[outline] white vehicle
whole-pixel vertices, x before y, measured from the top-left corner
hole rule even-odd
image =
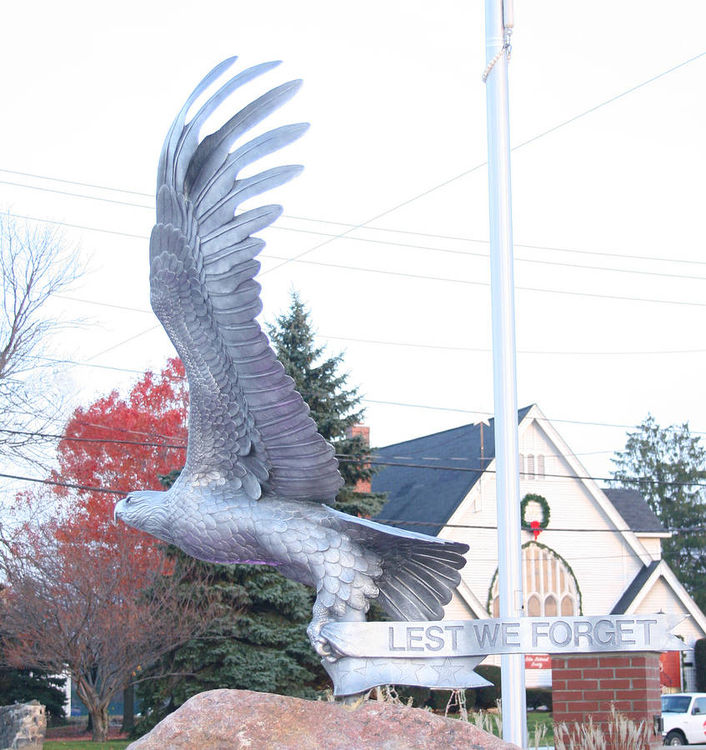
[[[663,736],[665,745],[686,745],[692,743],[706,743],[706,693],[679,693],[662,695]]]

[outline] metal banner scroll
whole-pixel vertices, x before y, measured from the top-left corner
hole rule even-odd
[[[323,627],[322,633],[339,658],[323,664],[334,682],[336,696],[366,690],[373,686],[387,683],[446,688],[480,687],[489,684],[472,670],[486,656],[492,654],[543,654],[638,651],[675,651],[685,649],[684,643],[670,632],[685,616],[656,614],[652,615],[616,615],[581,617],[543,617],[502,618],[463,621],[415,622],[332,622]]]
[[[334,696],[347,695],[368,690],[379,685],[394,684],[451,689],[483,687],[491,684],[473,670],[485,657],[461,657],[443,658],[433,657],[413,658],[354,657],[344,656],[332,662],[323,659],[322,663],[334,683]]]

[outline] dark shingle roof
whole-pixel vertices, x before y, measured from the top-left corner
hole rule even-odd
[[[625,613],[630,604],[641,590],[660,562],[661,561],[655,560],[641,569],[615,605],[610,614],[616,615]]]
[[[404,521],[399,527],[435,535],[440,531],[439,524],[446,523],[482,474],[481,464],[485,467],[495,457],[494,442],[494,419],[487,424],[472,424],[384,447],[375,452],[381,461],[391,464],[385,466],[372,479],[373,492],[388,492],[388,500],[378,516],[379,520]],[[532,406],[519,410],[518,421],[522,421]]]
[[[629,528],[637,532],[665,532],[665,529],[640,492],[634,489],[615,488],[602,490],[620,514]]]
[[[384,465],[372,480],[372,491],[388,493],[388,500],[378,515],[378,520],[401,521],[399,527],[435,535],[449,519],[481,476],[481,465],[484,469],[495,456],[494,435],[494,419],[487,424],[471,424],[384,447],[375,452]],[[638,491],[633,489],[603,489],[605,494],[620,514],[629,528],[639,532],[665,532],[664,527]],[[522,421],[530,410],[530,405],[518,411],[518,422]]]

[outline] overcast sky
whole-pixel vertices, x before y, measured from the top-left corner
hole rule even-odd
[[[481,2],[361,0],[355,3],[264,0],[256,2],[28,2],[2,5],[3,116],[0,120],[0,206],[14,214],[62,223],[66,241],[79,247],[89,272],[53,312],[84,323],[53,342],[50,355],[81,363],[63,371],[70,404],[85,403],[115,387],[126,389],[144,368],[159,368],[174,349],[148,308],[147,239],[154,217],[153,193],[158,155],[168,126],[192,87],[218,61],[236,53],[244,66],[279,58],[284,64],[242,95],[249,97],[291,78],[304,78],[301,93],[270,123],[309,121],[312,129],[278,161],[305,164],[304,175],[264,200],[282,202],[286,214],[266,234],[262,279],[265,322],[285,310],[291,289],[299,290],[330,353],[343,351],[350,380],[363,393],[374,445],[383,445],[474,421],[493,411],[488,245],[483,8]],[[555,2],[517,2],[510,76],[519,404],[538,403],[594,476],[607,475],[610,455],[625,443],[625,426],[636,425],[650,412],[664,425],[688,420],[693,430],[706,433],[704,174],[706,150],[706,5],[702,0]]]

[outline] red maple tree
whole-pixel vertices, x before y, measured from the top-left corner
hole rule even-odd
[[[184,464],[187,433],[188,392],[183,363],[177,358],[171,358],[158,376],[147,370],[124,398],[116,390],[85,407],[77,408],[65,427],[64,436],[57,448],[58,469],[53,472],[51,480],[63,483],[53,486],[54,495],[70,499],[70,504],[59,531],[59,538],[71,540],[99,540],[108,548],[126,545],[133,549],[132,573],[135,584],[140,585],[140,575],[161,563],[161,548],[154,538],[123,524],[116,526],[113,522],[113,508],[119,496],[135,489],[162,489],[159,478]],[[74,484],[81,488],[67,488],[62,484]],[[89,488],[98,488],[114,492],[99,491]]]
[[[116,391],[73,413],[56,452],[59,466],[52,476],[52,494],[62,501],[52,507],[53,513],[36,513],[10,537],[0,537],[0,565],[7,585],[0,610],[6,643],[5,660],[15,666],[26,665],[59,671],[68,669],[93,719],[94,739],[103,740],[107,729],[107,708],[112,696],[129,682],[132,673],[194,635],[209,619],[208,607],[194,605],[194,589],[199,587],[198,573],[175,568],[175,563],[164,555],[163,545],[152,537],[112,521],[117,494],[134,489],[161,489],[159,476],[181,467],[185,458],[188,396],[183,366],[178,359],[170,359],[158,377],[147,371],[124,398]],[[46,507],[46,495],[26,493],[22,497],[30,509]]]

